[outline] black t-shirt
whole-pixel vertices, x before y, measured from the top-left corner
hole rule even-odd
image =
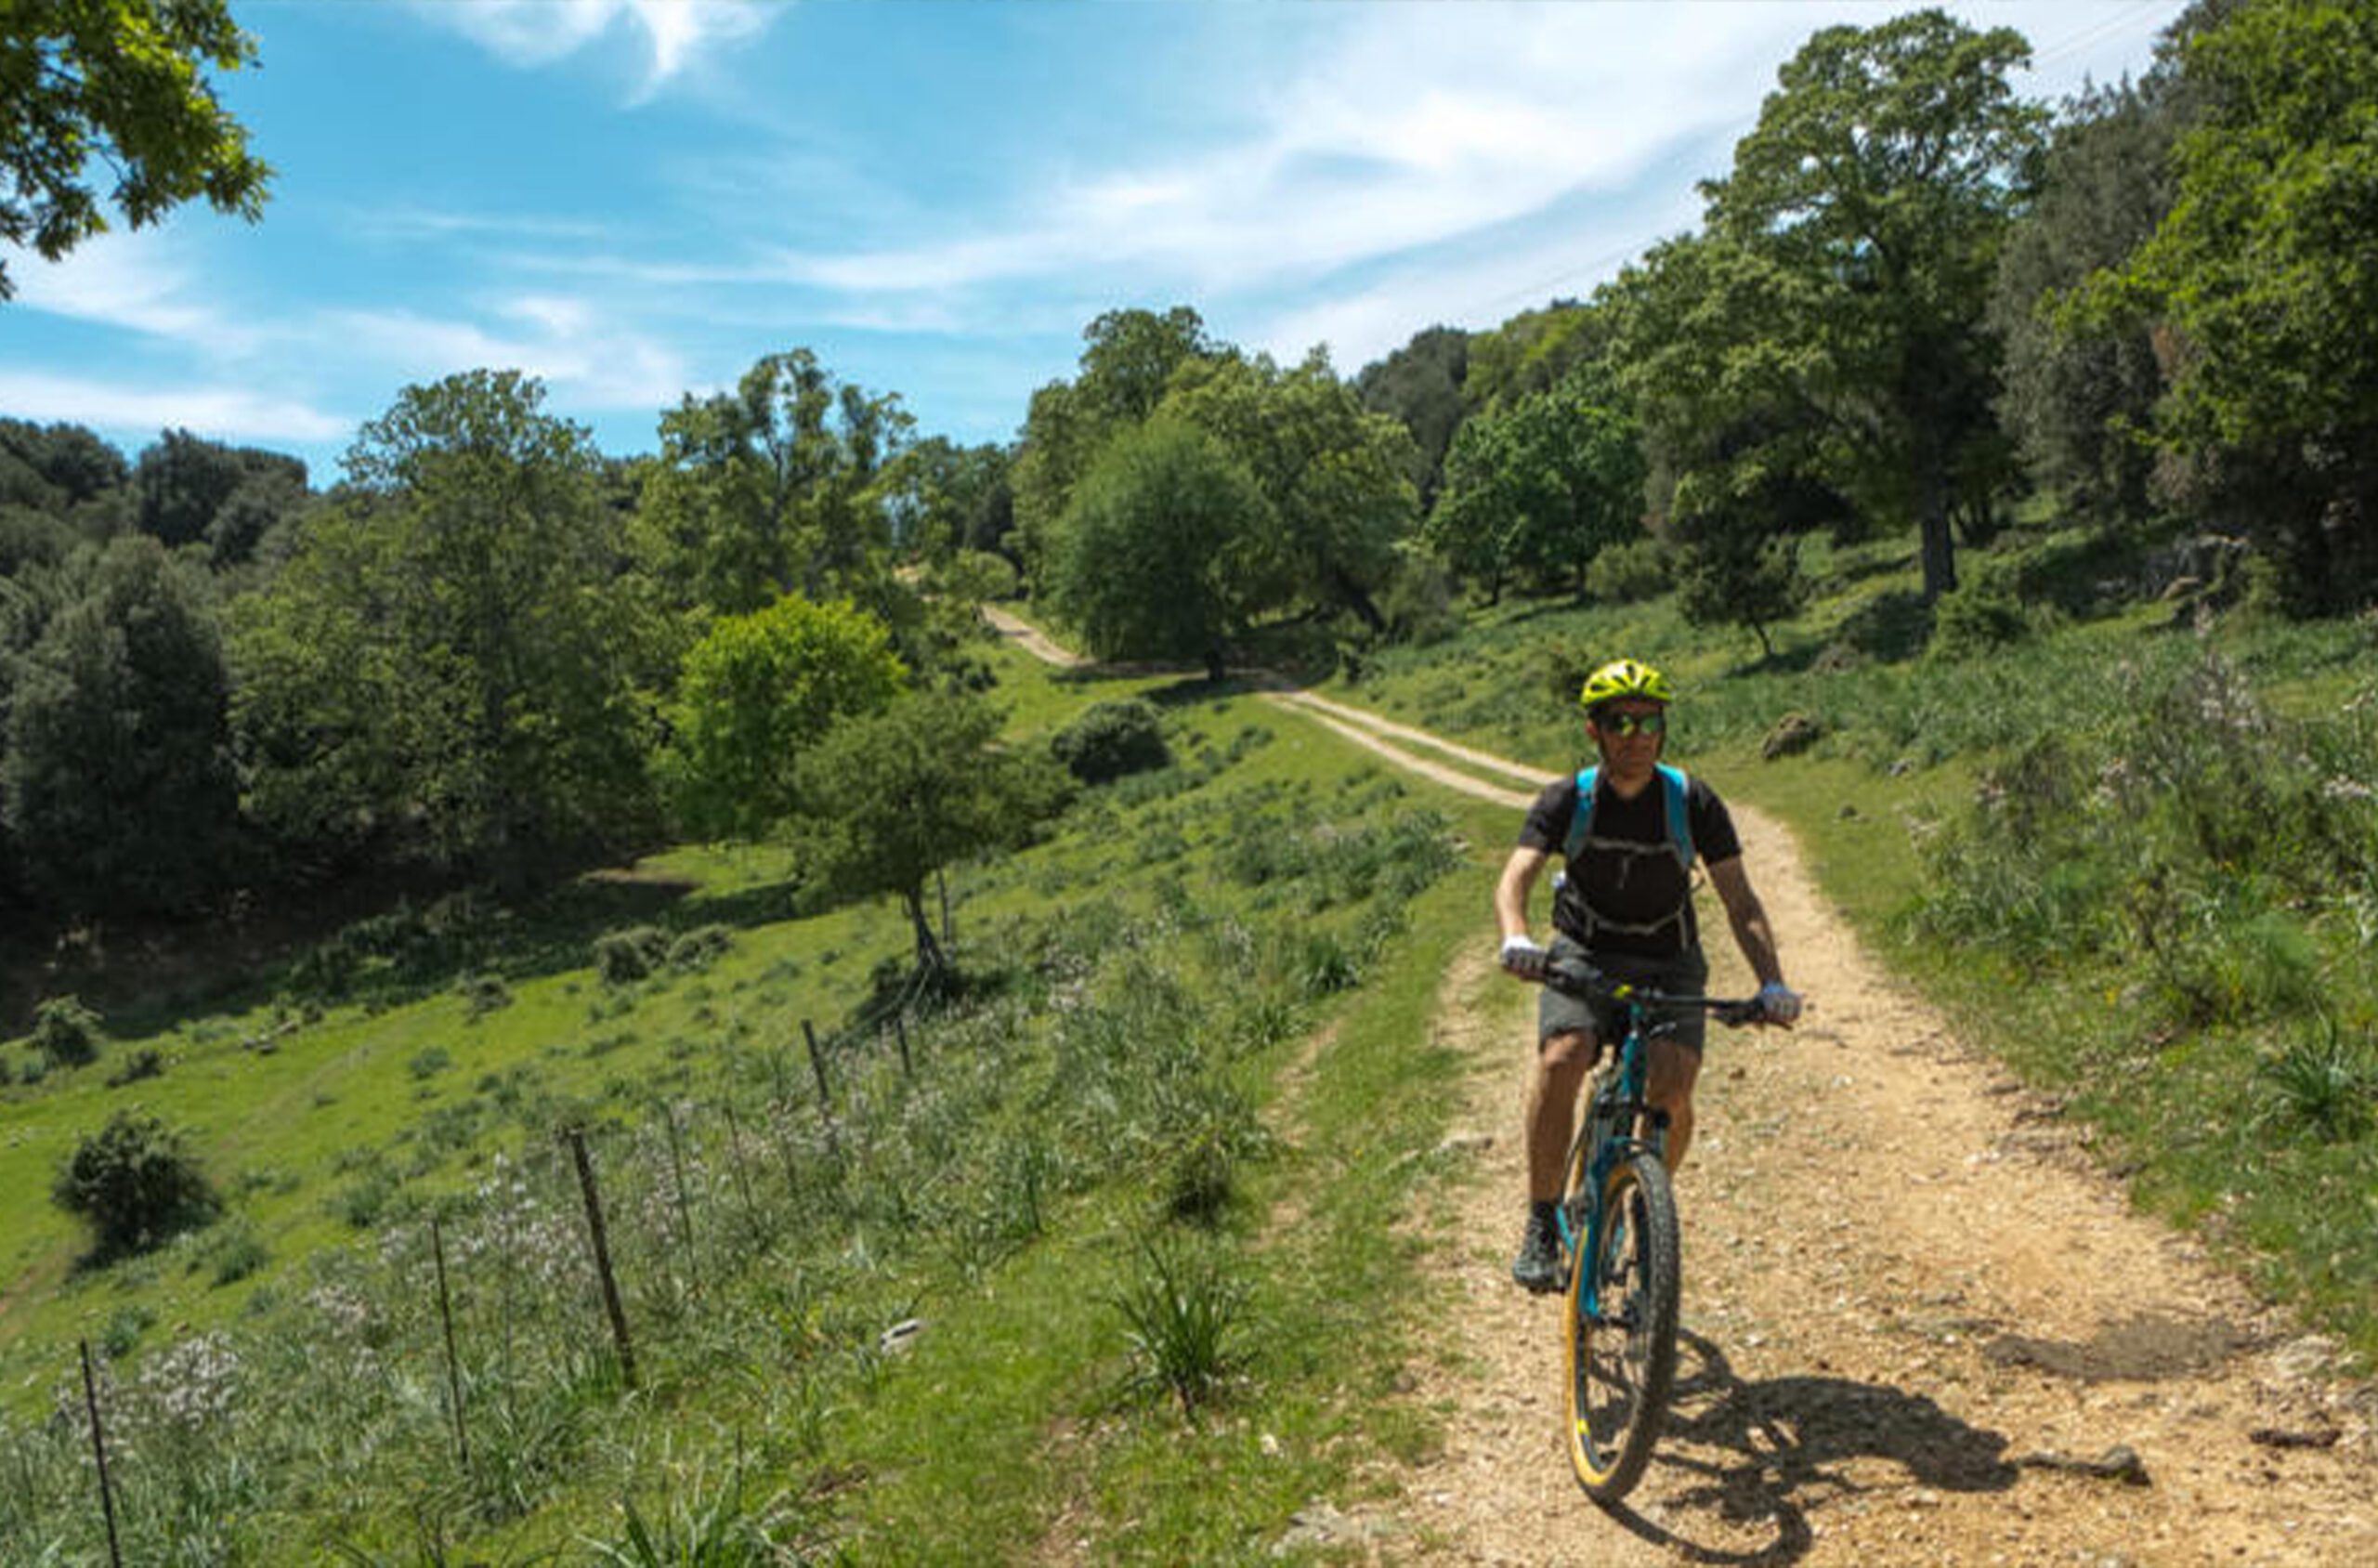
[[[1689,874],[1676,863],[1666,822],[1666,786],[1656,777],[1631,801],[1617,797],[1605,777],[1599,780],[1592,819],[1592,838],[1626,847],[1582,847],[1553,901],[1553,926],[1588,949],[1656,958],[1669,957],[1697,944],[1697,927],[1691,906]],[[1687,774],[1686,808],[1696,861],[1713,863],[1740,856],[1741,843],[1724,802],[1697,776]],[[1554,855],[1563,855],[1579,799],[1574,774],[1548,785],[1531,808],[1520,833],[1519,845]],[[1649,931],[1614,929],[1623,927],[1656,927]]]

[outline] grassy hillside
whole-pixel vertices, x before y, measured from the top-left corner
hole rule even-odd
[[[0,1561],[104,1561],[74,1341],[97,1352],[128,1561],[947,1561],[1021,1557],[1060,1526],[1103,1561],[1263,1558],[1298,1506],[1343,1488],[1354,1455],[1428,1442],[1423,1418],[1382,1402],[1416,1312],[1405,1245],[1384,1226],[1443,1128],[1450,1067],[1424,1028],[1450,948],[1475,936],[1502,815],[1401,783],[1327,734],[1241,696],[1161,681],[1063,682],[1013,659],[999,667],[1025,745],[1094,699],[1140,692],[1164,706],[1175,765],[1089,792],[1037,849],[950,876],[963,990],[930,1000],[903,986],[908,934],[889,906],[799,916],[778,852],[692,850],[658,857],[521,915],[456,905],[385,916],[327,945],[237,1011],[182,1015],[103,1040],[98,1060],[7,1088],[8,1190],[37,1195],[74,1141],[128,1104],[181,1128],[225,1198],[222,1217],[144,1255],[96,1263],[65,1215],[36,1200],[0,1212]],[[564,1127],[583,1129],[637,1375],[613,1351]],[[604,977],[594,954],[628,926],[657,926],[678,953],[643,978]],[[111,1085],[149,1051],[160,1071]]]
[[[1382,654],[1343,695],[1408,720],[1552,767],[1570,766],[1583,743],[1573,696],[1586,668],[1622,652],[1660,663],[1679,686],[1670,756],[1789,820],[1828,891],[1882,952],[1958,1017],[1963,1029],[2105,1134],[2097,1144],[2152,1209],[2205,1232],[2262,1283],[2378,1361],[2378,621],[2289,622],[2242,602],[2219,614],[2138,598],[2131,560],[2082,535],[2017,533],[1964,561],[1969,589],[1941,613],[1957,627],[1928,648],[1911,548],[1894,543],[1810,552],[1817,597],[1764,658],[1750,635],[1686,626],[1666,596],[1617,607],[1521,602],[1479,614],[1457,639]],[[1811,722],[1813,743],[1770,761],[1764,744],[1790,714]]]

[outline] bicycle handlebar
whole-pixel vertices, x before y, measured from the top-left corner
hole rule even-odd
[[[1590,1000],[1604,998],[1656,1012],[1705,1011],[1720,1023],[1740,1028],[1766,1022],[1766,1009],[1757,997],[1734,999],[1664,992],[1626,982],[1613,982],[1594,971],[1582,973],[1557,966],[1548,966],[1538,982],[1566,994]]]

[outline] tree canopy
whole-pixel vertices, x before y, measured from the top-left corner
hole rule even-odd
[[[2345,608],[2378,590],[2378,346],[2361,326],[2378,316],[2378,18],[2366,4],[2307,0],[2301,4],[2241,7],[2185,46],[2185,70],[2201,93],[2204,115],[2177,143],[2177,197],[2154,234],[2098,294],[2101,310],[2140,313],[2167,323],[2172,386],[2162,422],[2166,445],[2193,466],[2200,496],[2275,550],[2296,597],[2314,608]]]
[[[806,810],[803,862],[821,882],[849,896],[897,895],[910,920],[921,966],[938,970],[945,959],[924,908],[927,882],[945,868],[1026,842],[1063,800],[1066,786],[1063,772],[1047,757],[999,750],[1000,713],[980,699],[963,694],[921,693],[903,698],[880,713],[856,717],[836,725],[802,756],[796,786]]]
[[[682,823],[703,836],[757,836],[796,809],[795,772],[802,753],[841,718],[879,711],[899,691],[906,674],[884,627],[845,600],[822,604],[789,596],[762,612],[722,618],[686,655],[680,673],[662,768]]]
[[[1243,628],[1251,607],[1276,600],[1280,586],[1268,503],[1247,465],[1202,428],[1176,417],[1159,417],[1116,437],[1085,477],[1048,544],[1044,591],[1056,612],[1079,628],[1091,653],[1102,659],[1198,660],[1219,679],[1229,642]]]
[[[2009,28],[1978,32],[1937,10],[1921,10],[1863,29],[1840,25],[1817,32],[1784,67],[1753,130],[1737,144],[1731,174],[1705,186],[1711,236],[1761,256],[1805,285],[1796,309],[1769,311],[1744,324],[1789,360],[1791,380],[1826,419],[1828,478],[1875,518],[1917,526],[1927,596],[1954,586],[1953,516],[1959,504],[1984,505],[2007,471],[1993,408],[1997,354],[1983,314],[2000,247],[2031,187],[2045,112],[2014,96],[2007,75],[2031,59],[2027,41]]]
[[[105,228],[110,205],[134,229],[155,222],[176,204],[201,196],[219,212],[259,217],[273,171],[249,150],[246,131],[217,101],[205,71],[236,72],[255,59],[255,42],[232,23],[226,0],[13,0],[0,14],[0,238],[54,262]],[[114,171],[115,182],[103,197],[87,182],[95,163]],[[6,264],[0,261],[0,300],[14,294]]]
[[[516,372],[479,371],[406,389],[386,415],[367,424],[345,460],[352,483],[341,501],[307,525],[293,557],[267,588],[239,603],[237,646],[244,675],[236,703],[255,812],[289,841],[348,847],[391,832],[420,833],[433,860],[516,878],[553,854],[644,830],[648,713],[637,692],[653,659],[646,620],[619,581],[619,522],[597,495],[600,464],[582,429],[544,412],[542,385]]]

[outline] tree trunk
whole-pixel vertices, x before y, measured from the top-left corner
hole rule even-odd
[[[1946,489],[1936,468],[1920,480],[1921,514],[1919,524],[1924,601],[1929,605],[1956,587],[1953,535]]]
[[[1356,615],[1370,632],[1377,634],[1385,630],[1385,619],[1362,583],[1341,567],[1334,566],[1329,568],[1329,579],[1335,596],[1340,604]]]
[[[911,921],[915,939],[918,963],[921,970],[934,973],[944,970],[947,964],[946,954],[935,937],[926,915],[922,885],[905,890],[902,895]]]

